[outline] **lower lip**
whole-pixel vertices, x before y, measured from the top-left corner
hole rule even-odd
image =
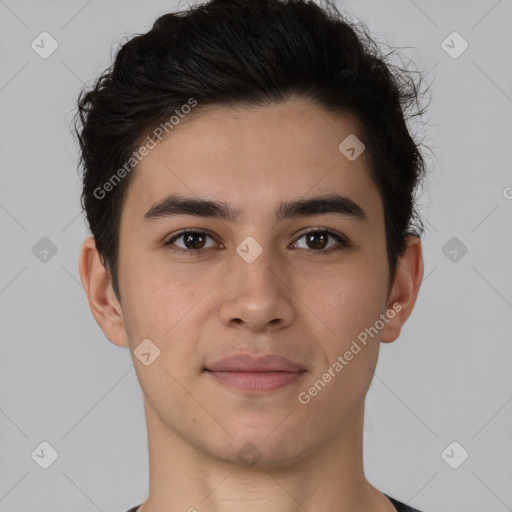
[[[293,383],[299,379],[304,372],[222,372],[224,371],[213,372],[209,371],[207,372],[220,382],[225,385],[245,391],[250,392],[261,392],[272,391]]]

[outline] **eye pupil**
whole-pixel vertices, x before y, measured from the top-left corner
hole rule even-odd
[[[187,247],[187,248],[200,249],[204,246],[205,242],[205,236],[199,233],[189,233],[191,234],[186,234],[184,238],[184,242]],[[196,241],[199,239],[199,242]]]
[[[312,233],[309,233],[307,236],[308,240],[308,244],[312,244],[316,247],[312,247],[315,249],[321,249],[325,247],[327,242],[327,237],[329,236],[324,233],[320,232],[316,232]],[[318,240],[323,239],[320,241]]]

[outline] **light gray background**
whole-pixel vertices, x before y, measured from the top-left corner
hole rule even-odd
[[[405,52],[433,83],[425,139],[436,155],[426,154],[431,171],[428,193],[423,196],[422,209],[427,229],[424,239],[425,277],[415,309],[397,342],[382,346],[379,364],[367,401],[365,433],[365,465],[368,477],[376,487],[426,512],[512,511],[512,374],[511,370],[512,292],[511,254],[512,180],[510,150],[512,107],[512,0],[452,1],[389,0],[385,2],[350,0],[344,7],[367,24],[374,36],[395,45],[413,47]],[[79,209],[80,183],[77,172],[77,149],[69,130],[79,90],[110,64],[110,56],[124,36],[147,31],[158,16],[177,7],[175,1],[55,1],[0,0],[0,104],[2,111],[0,197],[1,249],[0,300],[2,333],[0,417],[0,512],[123,512],[144,500],[148,490],[148,465],[142,397],[128,350],[116,347],[106,339],[92,317],[79,279],[78,260],[81,243],[88,233]],[[470,46],[458,59],[451,58],[440,45],[451,32],[458,31]],[[52,444],[59,456],[48,469],[42,469],[30,456],[43,440]],[[47,30],[60,46],[46,61],[30,47],[33,40]],[[440,455],[451,442],[457,441],[470,456],[458,469],[452,469]],[[44,236],[58,247],[58,252],[45,263],[36,258],[31,248]],[[441,250],[454,235],[468,248],[468,253],[454,263]],[[453,461],[460,457],[461,447],[449,453]]]

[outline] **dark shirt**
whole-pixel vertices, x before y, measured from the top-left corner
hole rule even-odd
[[[397,512],[420,512],[420,511],[405,504],[394,499],[386,494],[385,494],[395,507],[397,510]]]
[[[420,512],[420,511],[405,504],[398,501],[391,497],[386,494],[385,494],[391,502],[395,507],[397,511],[398,512]],[[137,512],[137,511],[140,506],[140,505],[129,510],[128,512]]]

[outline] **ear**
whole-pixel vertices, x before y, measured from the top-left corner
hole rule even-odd
[[[86,293],[91,311],[96,321],[107,337],[114,344],[119,346],[128,347],[129,343],[121,307],[114,293],[111,283],[111,279],[102,262],[99,254],[97,250],[94,237],[92,236],[84,241],[81,252],[79,266],[81,280]]]
[[[407,248],[398,263],[392,288],[388,296],[386,310],[389,311],[386,316],[390,319],[385,325],[382,331],[381,342],[388,343],[395,341],[398,337],[403,325],[412,312],[419,290],[422,281],[424,269],[422,251],[422,247],[420,238],[414,235],[407,236]],[[391,311],[395,311],[395,315],[391,318]]]

